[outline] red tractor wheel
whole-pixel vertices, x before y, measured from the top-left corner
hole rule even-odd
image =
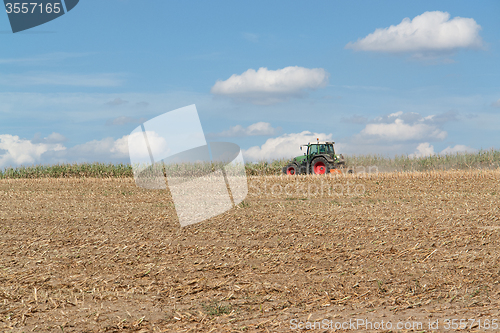
[[[297,166],[292,164],[293,165],[288,165],[286,168],[286,174],[289,175],[296,175],[298,174],[298,170]]]
[[[330,169],[329,164],[326,160],[325,158],[319,157],[315,159],[314,159],[312,163],[312,173],[315,174],[325,174],[330,172]]]

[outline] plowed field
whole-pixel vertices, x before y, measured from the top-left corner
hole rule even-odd
[[[360,319],[376,322],[391,322],[393,332],[398,323],[423,323],[408,329],[429,331],[428,323],[439,320],[439,329],[444,329],[445,319],[476,319],[464,331],[483,330],[476,321],[500,319],[500,172],[478,170],[326,177],[308,176],[249,177],[249,193],[244,202],[226,213],[197,224],[180,228],[168,191],[138,189],[132,179],[47,179],[0,180],[0,329],[10,332],[150,332],[223,332],[240,331],[285,332],[323,321],[334,328],[335,324]],[[362,327],[344,326],[344,330],[359,331]]]

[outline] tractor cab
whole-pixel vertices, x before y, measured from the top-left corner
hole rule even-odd
[[[304,154],[306,160],[310,161],[316,157],[318,155],[326,155],[335,161],[336,157],[334,147],[334,142],[319,142],[319,141],[315,143],[309,143],[305,145],[300,146],[300,149],[306,149],[306,152]]]
[[[307,151],[306,155],[312,157],[313,155],[320,154],[326,154],[334,156],[335,154],[333,142],[327,142],[321,143],[317,143],[309,144],[304,146],[307,146]]]

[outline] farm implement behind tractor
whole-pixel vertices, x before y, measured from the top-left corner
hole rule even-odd
[[[303,147],[307,147],[306,153],[302,156],[298,156],[291,160],[286,167],[283,168],[283,173],[288,175],[309,174],[318,174],[341,173],[345,163],[344,156],[335,154],[334,146],[334,142],[320,142],[318,138],[316,143],[310,143],[299,146],[302,151]]]

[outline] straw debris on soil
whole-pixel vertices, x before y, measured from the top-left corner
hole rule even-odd
[[[499,318],[500,170],[469,170],[334,176],[276,176],[248,177],[249,194],[241,204],[223,214],[181,229],[168,190],[147,190],[136,187],[133,178],[80,178],[0,179],[0,327],[3,331],[24,332],[175,332],[290,331],[290,319],[306,320],[371,318],[427,320],[431,318]]]

